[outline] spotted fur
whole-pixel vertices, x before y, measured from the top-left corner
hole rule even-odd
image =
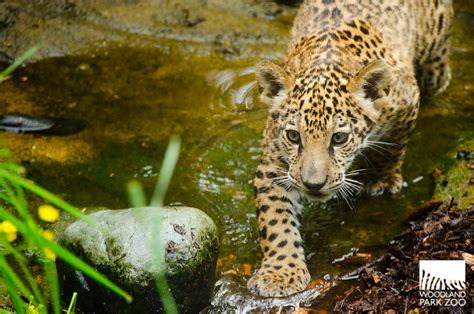
[[[258,220],[263,258],[260,268],[247,284],[251,291],[264,296],[284,296],[303,290],[310,280],[299,230],[300,201],[303,196],[323,201],[335,196],[347,200],[363,189],[369,194],[397,193],[402,187],[401,167],[408,139],[414,128],[419,105],[420,91],[428,96],[445,88],[449,82],[448,47],[453,12],[450,0],[396,0],[392,1],[358,0],[307,0],[302,4],[293,26],[288,51],[283,67],[264,60],[257,67],[257,77],[261,92],[261,100],[269,106],[269,115],[264,133],[262,158],[254,181]]]

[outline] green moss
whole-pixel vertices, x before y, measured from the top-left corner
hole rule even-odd
[[[469,169],[469,164],[473,164],[472,156],[474,153],[474,140],[471,139],[458,146],[454,151],[450,153],[443,170],[443,174],[436,179],[436,186],[433,198],[449,203],[454,198],[458,203],[457,208],[462,210],[472,207],[474,203],[474,184],[470,184],[470,179],[474,176],[474,171]]]

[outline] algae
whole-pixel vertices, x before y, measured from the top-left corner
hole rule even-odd
[[[444,173],[436,179],[436,186],[433,197],[434,199],[441,200],[446,204],[450,203],[452,199],[457,203],[456,209],[461,210],[465,210],[471,208],[474,204],[474,183],[472,180],[474,173],[472,167],[474,159],[474,140],[471,136],[471,139],[456,147],[456,149],[449,154],[445,163],[446,165],[443,171]]]

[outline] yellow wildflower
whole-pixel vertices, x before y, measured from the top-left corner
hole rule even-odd
[[[30,304],[27,309],[27,313],[30,314],[39,314],[39,311],[38,310],[34,305]]]
[[[5,233],[16,233],[17,231],[17,229],[15,225],[11,222],[7,220],[0,223],[0,230]]]
[[[15,225],[11,222],[7,220],[0,223],[0,232],[4,233],[7,240],[7,241],[12,242],[17,239],[17,231],[18,231]]]
[[[54,239],[54,233],[50,230],[43,230],[42,235],[47,239],[51,241],[55,240]]]
[[[56,255],[53,251],[48,248],[45,248],[44,251],[45,257],[50,260],[54,260],[56,259]]]
[[[52,222],[56,221],[59,217],[59,210],[54,207],[50,205],[40,205],[38,209],[38,214],[40,219],[47,222]]]
[[[56,259],[56,255],[55,254],[52,250],[48,248],[44,248],[44,253],[46,258],[51,260],[55,260]],[[42,233],[43,237],[47,239],[48,240],[53,241],[54,239],[54,233],[50,230],[43,230]]]
[[[7,241],[12,242],[16,240],[17,238],[17,234],[15,233],[7,233],[6,236]]]

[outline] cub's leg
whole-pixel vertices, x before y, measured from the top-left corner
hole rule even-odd
[[[419,90],[414,75],[409,75],[404,77],[400,76],[402,84],[401,89],[406,98],[397,103],[393,110],[385,110],[383,118],[386,122],[381,124],[380,130],[386,130],[376,139],[367,138],[365,145],[364,156],[367,160],[367,166],[369,170],[363,179],[365,192],[370,195],[393,194],[398,193],[401,189],[403,184],[403,180],[401,168],[404,160],[407,143],[415,127],[419,104]],[[398,94],[395,89],[393,93]]]
[[[398,193],[401,189],[403,184],[403,179],[401,169],[403,163],[406,147],[407,146],[391,142],[390,147],[388,147],[384,144],[371,144],[364,154],[370,161],[369,170],[370,168],[370,173],[366,175],[365,179],[363,180],[365,183],[364,187],[367,194],[371,195],[394,194]]]
[[[449,47],[450,49],[449,39],[452,29],[453,10],[451,0],[442,1],[442,4],[432,9],[432,24],[428,33],[430,34],[424,48],[420,51],[418,63],[420,65],[418,69],[420,85],[423,97],[428,96],[428,97],[445,90],[449,84],[451,76],[451,71],[449,65]]]
[[[275,179],[283,174],[279,167],[270,163],[262,162],[257,169],[254,185],[256,192],[257,215],[260,237],[260,245],[263,256],[261,267],[248,283],[248,288],[253,292],[263,296],[274,297],[285,296],[304,290],[311,279],[306,266],[302,241],[300,234],[298,217],[300,209],[298,202],[299,196],[296,192],[287,192],[284,187],[277,184]]]
[[[420,85],[423,97],[429,97],[434,95],[443,91],[448,87],[451,76],[451,71],[449,65],[449,51],[447,42],[434,54],[426,61],[421,65],[420,74]]]

